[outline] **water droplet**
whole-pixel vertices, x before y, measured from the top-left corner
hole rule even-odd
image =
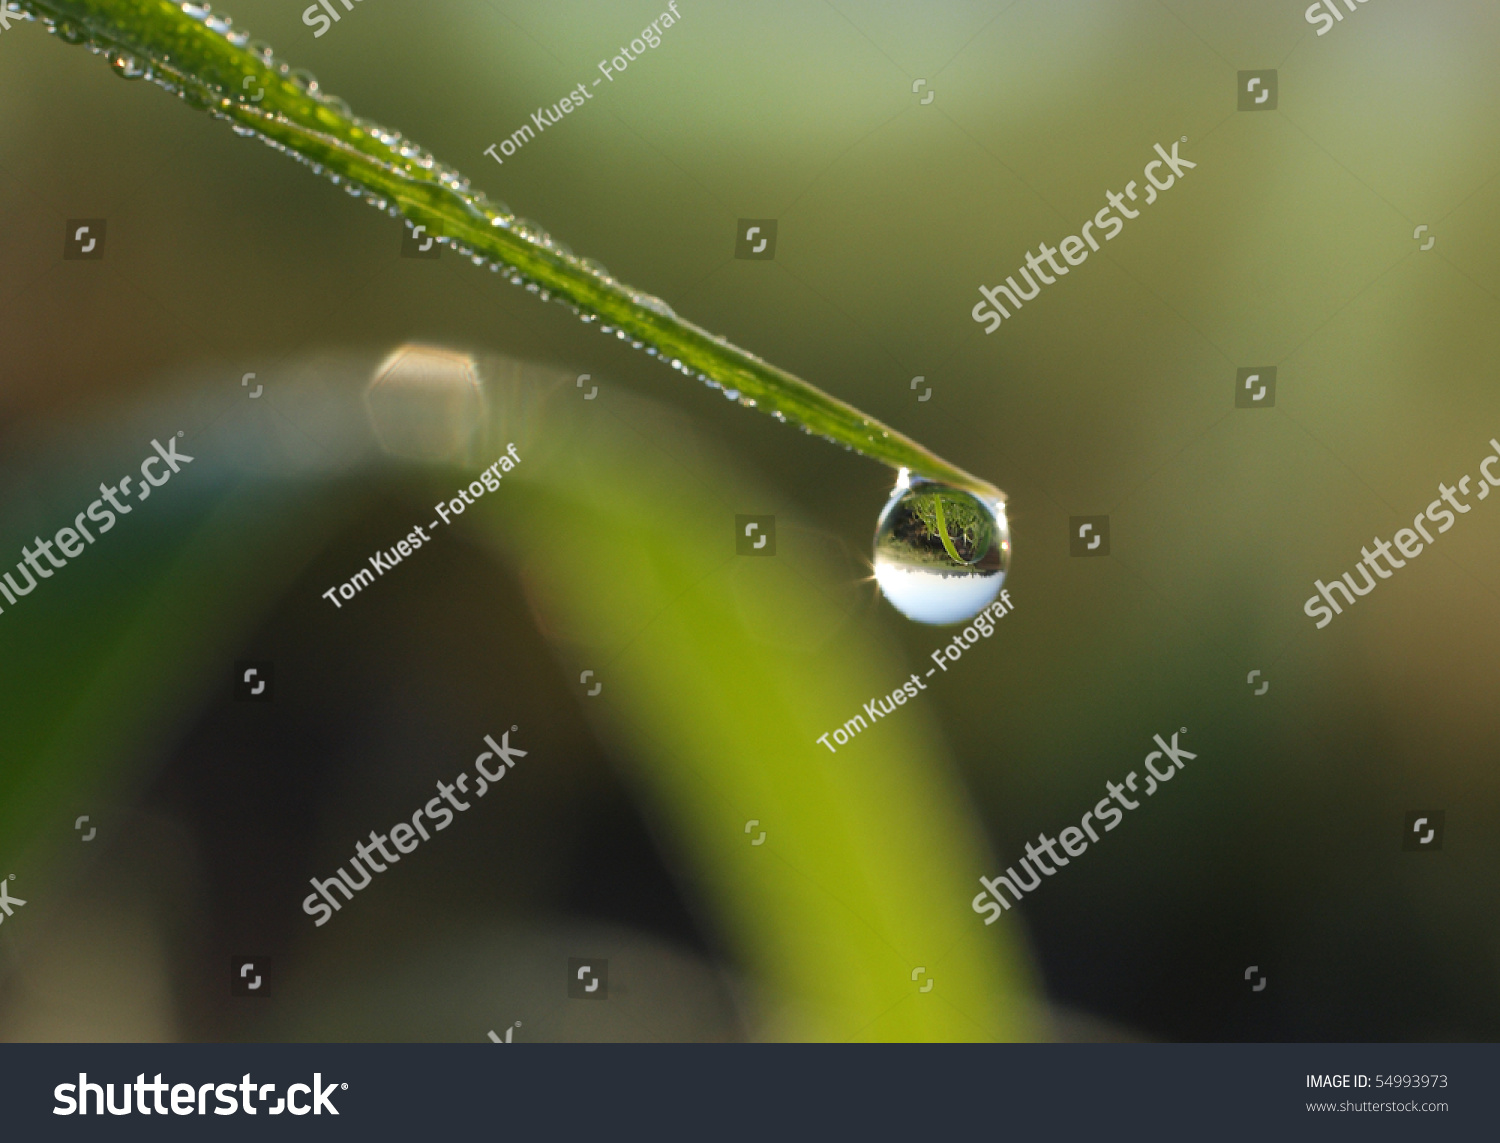
[[[534,221],[526,218],[516,218],[512,225],[512,229],[534,244],[545,246],[550,246],[552,242],[551,237],[543,227]]]
[[[131,56],[125,53],[111,52],[107,57],[109,65],[116,75],[127,80],[141,79],[148,74],[149,69]]]
[[[909,619],[930,624],[950,624],[967,621],[995,599],[1004,581],[1010,554],[1008,526],[1002,503],[987,501],[958,488],[914,476],[902,469],[892,494],[877,523],[874,554],[875,576],[886,599]]]
[[[675,313],[665,301],[658,297],[638,292],[631,292],[630,297],[633,302],[666,317],[675,317]]]

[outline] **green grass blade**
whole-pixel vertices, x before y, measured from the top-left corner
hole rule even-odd
[[[793,375],[677,316],[665,303],[617,281],[472,189],[467,180],[397,133],[359,119],[343,103],[305,82],[269,52],[252,50],[248,37],[216,12],[204,22],[169,0],[20,0],[25,9],[54,25],[61,37],[107,55],[121,75],[141,74],[242,130],[255,133],[338,182],[358,187],[372,203],[410,220],[459,251],[500,265],[522,278],[545,300],[555,295],[577,308],[587,319],[600,321],[655,352],[673,367],[738,393],[742,402],[889,465],[988,497],[1004,499],[997,488],[940,458],[910,438]]]

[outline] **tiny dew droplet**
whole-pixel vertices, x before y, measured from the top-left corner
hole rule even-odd
[[[875,537],[874,564],[876,579],[886,599],[909,619],[928,624],[964,623],[997,598],[1008,568],[1010,550],[1008,526],[1002,503],[987,501],[956,487],[917,477],[902,468],[890,498],[880,516]]]
[[[139,79],[146,76],[148,69],[127,53],[111,52],[106,57],[111,68],[117,76],[126,79]]]

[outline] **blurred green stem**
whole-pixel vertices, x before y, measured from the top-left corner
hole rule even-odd
[[[555,295],[658,354],[683,372],[702,375],[756,407],[881,462],[1000,501],[1004,495],[992,485],[943,460],[918,443],[804,381],[676,316],[665,304],[617,281],[470,189],[468,181],[395,132],[365,122],[272,56],[270,49],[252,50],[248,35],[231,28],[229,19],[200,7],[161,0],[18,0],[22,8],[50,23],[61,37],[108,55],[116,72],[127,78],[150,78],[193,104],[281,146],[333,180],[360,189],[373,201],[459,248],[509,268],[545,299]]]

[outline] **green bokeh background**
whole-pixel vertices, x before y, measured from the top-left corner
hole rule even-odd
[[[1146,752],[1152,734],[1186,726],[1197,768],[998,926],[1031,943],[1052,1000],[1147,1035],[1214,1038],[1486,1038],[1500,1029],[1494,685],[1500,509],[1483,501],[1421,557],[1321,632],[1302,612],[1302,601],[1467,472],[1500,434],[1495,378],[1500,76],[1492,66],[1500,13],[1486,3],[1368,3],[1320,38],[1295,3],[679,4],[684,20],[593,101],[498,166],[481,153],[582,80],[660,11],[655,5],[364,2],[318,40],[292,3],[235,3],[229,14],[366,116],[404,131],[523,215],[687,316],[880,417],[1010,494],[1015,615],[924,700],[930,748],[955,760],[993,847],[996,870],[1028,839],[1071,823]],[[278,363],[329,347],[373,354],[412,338],[548,362],[663,401],[688,417],[708,453],[758,475],[761,493],[733,510],[784,514],[863,554],[889,480],[878,468],[739,409],[457,260],[401,261],[396,225],[292,164],[30,26],[0,36],[0,411],[6,431],[8,533],[29,539],[98,479],[83,424],[103,410],[160,399],[197,401],[205,425],[229,405],[246,370],[279,384]],[[987,337],[968,315],[977,291],[1079,227],[1165,143],[1199,165],[1105,248]],[[939,641],[879,605],[818,646],[830,665],[884,643],[899,679]],[[108,257],[100,264],[59,261],[64,220],[108,217]],[[1109,513],[1112,553],[1095,561],[1068,557],[1067,517]],[[1442,854],[1400,850],[1405,811],[1447,808]],[[775,261],[732,259],[737,217],[778,219]],[[1278,110],[1236,112],[1236,71],[1277,68]],[[1276,408],[1235,410],[1235,369],[1276,365]],[[837,757],[841,766],[899,748],[870,734]],[[823,730],[850,716],[832,683]],[[1255,963],[1271,987],[1250,997],[1242,973]],[[844,569],[816,586],[838,591],[863,574]],[[1005,941],[966,916],[998,959]],[[1259,698],[1244,679],[1254,669],[1272,684]],[[1411,235],[1418,224],[1438,238],[1425,253]]]

